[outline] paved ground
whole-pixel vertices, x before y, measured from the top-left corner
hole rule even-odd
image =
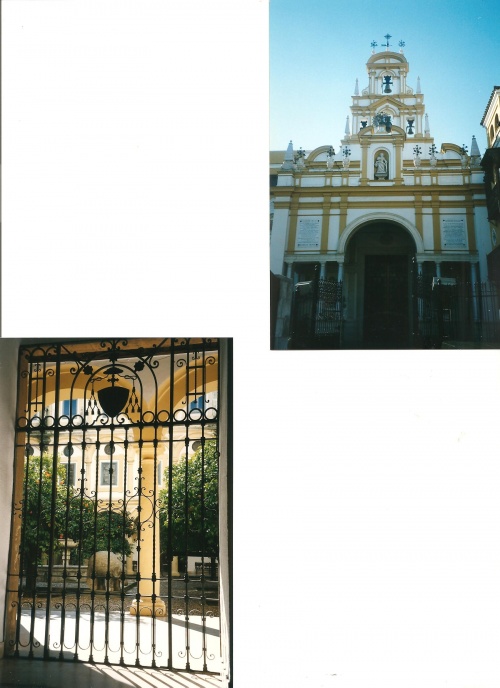
[[[5,688],[68,688],[72,686],[76,688],[221,688],[221,682],[218,676],[195,674],[183,672],[169,672],[146,669],[112,667],[79,663],[59,662],[46,662],[37,660],[15,659],[0,659],[0,687]]]
[[[78,661],[109,663],[118,667],[122,660],[128,665],[134,666],[138,660],[142,667],[153,665],[152,643],[155,643],[155,663],[160,666],[168,664],[168,624],[165,618],[157,618],[153,626],[151,617],[134,617],[126,615],[122,623],[120,612],[111,612],[107,615],[100,613],[95,615],[93,625],[90,615],[82,612],[77,626],[76,612],[66,612],[63,626],[60,612],[55,611],[50,614],[48,630],[45,609],[37,609],[33,620],[29,610],[23,611],[21,620],[19,652],[27,658],[30,648],[36,660],[43,658],[43,647],[47,629],[49,634],[48,646],[52,657],[57,658],[63,653],[65,658],[74,659],[78,644]],[[177,670],[183,671],[187,668],[194,671],[203,671],[205,661],[208,671],[217,672],[221,670],[219,619],[207,617],[203,626],[201,617],[193,616],[187,625],[183,616],[174,616],[172,628],[172,666]]]

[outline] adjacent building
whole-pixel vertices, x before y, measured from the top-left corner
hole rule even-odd
[[[485,175],[484,179],[486,195],[488,219],[491,225],[490,231],[491,249],[487,256],[489,276],[498,286],[500,282],[500,86],[495,86],[493,90],[481,121],[481,125],[485,127],[487,136],[488,146],[481,162]]]

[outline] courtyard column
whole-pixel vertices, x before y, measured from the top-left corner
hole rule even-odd
[[[436,267],[436,276],[437,278],[441,278],[441,266],[440,262],[437,262],[435,263]]]
[[[292,278],[292,272],[293,264],[292,262],[288,262],[287,265],[287,275],[285,275],[289,278]]]
[[[156,440],[149,439],[143,442],[140,478],[140,501],[138,543],[138,593],[140,593],[140,599],[135,599],[130,608],[130,615],[151,616],[166,616],[166,606],[159,596],[160,592],[160,523],[157,504],[158,494],[155,463],[156,449]]]
[[[324,280],[325,279],[326,269],[326,261],[322,261],[321,263],[320,261],[320,279]]]

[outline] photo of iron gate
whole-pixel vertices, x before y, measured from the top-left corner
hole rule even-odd
[[[71,343],[44,344],[21,347],[19,358],[13,511],[7,590],[6,654],[19,657],[82,661],[207,672],[220,671],[220,639],[218,579],[218,541],[219,341],[211,339],[120,339]]]

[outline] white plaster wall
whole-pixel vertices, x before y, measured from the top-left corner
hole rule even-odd
[[[308,176],[302,178],[301,187],[325,187],[325,177],[321,176]]]
[[[340,217],[339,213],[335,213],[337,214],[330,215],[329,223],[328,238],[328,242],[327,247],[329,251],[333,251],[338,249],[339,233]]]
[[[461,174],[455,175],[438,175],[438,185],[463,185],[463,178]]]
[[[1,473],[0,488],[0,541],[4,544],[0,549],[0,657],[4,653],[4,626],[5,602],[10,534],[10,527],[13,479],[14,439],[14,430],[17,388],[17,363],[20,340],[16,339],[0,339],[0,469]]]
[[[425,212],[422,216],[423,232],[423,236],[424,246],[425,250],[434,250],[434,239],[433,228],[432,213],[425,214]]]
[[[402,218],[414,225],[415,223],[415,212],[413,208],[395,208],[387,204],[383,211],[388,215],[387,219],[397,221],[397,218]],[[348,209],[347,218],[347,225],[354,221],[366,216],[373,211],[373,208],[368,207],[366,208],[354,208]],[[383,221],[384,217],[380,217],[380,221]]]

